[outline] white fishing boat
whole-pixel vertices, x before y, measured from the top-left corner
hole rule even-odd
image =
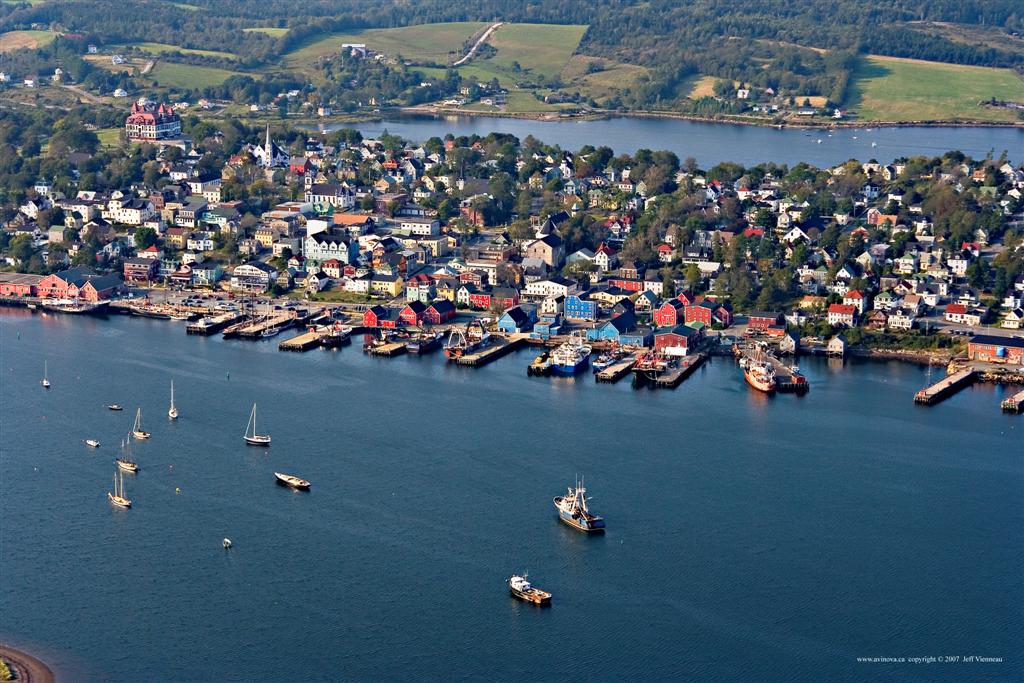
[[[168,413],[169,419],[174,420],[178,418],[179,414],[174,401],[174,384],[172,379],[171,384],[171,392],[170,405]]]
[[[150,433],[142,429],[141,422],[141,408],[138,408],[135,420],[133,427],[132,434],[136,439],[149,439],[151,435]]]
[[[100,448],[100,442],[94,439],[87,439],[83,442],[88,446],[92,448]]]
[[[51,383],[48,379],[48,370],[47,363],[48,362],[44,361],[44,376],[41,381],[42,386],[47,389],[51,387]]]
[[[131,500],[126,497],[124,487],[123,475],[120,471],[116,471],[113,480],[114,488],[113,492],[108,491],[108,498],[113,504],[123,508],[130,508],[132,504]]]
[[[311,486],[310,482],[295,476],[277,472],[273,472],[278,483],[295,489],[308,490]]]
[[[256,424],[256,404],[254,403],[244,438],[247,443],[251,445],[268,446],[271,442],[271,437],[269,434],[261,435],[257,433]]]

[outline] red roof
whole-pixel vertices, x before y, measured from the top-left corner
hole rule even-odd
[[[835,304],[831,304],[828,309],[828,313],[836,313],[849,315],[853,315],[856,313],[856,309],[853,305]]]
[[[963,314],[967,313],[967,309],[965,305],[959,304],[950,304],[946,306],[945,311],[948,314]]]
[[[862,293],[858,290],[849,290],[843,298],[859,299],[863,299],[864,297]]]

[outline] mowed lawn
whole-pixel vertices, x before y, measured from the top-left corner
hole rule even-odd
[[[307,65],[324,56],[339,54],[343,43],[363,43],[370,49],[392,56],[401,55],[404,59],[420,62],[434,62],[440,64],[449,64],[461,56],[464,44],[473,36],[484,29],[489,24],[478,22],[451,22],[419,25],[388,29],[368,29],[326,36],[315,40],[285,55],[286,62],[295,66]]]
[[[178,52],[182,54],[191,54],[231,60],[238,60],[237,56],[229,52],[211,50],[187,48],[169,44],[149,42],[135,43],[129,46],[134,47],[150,54],[159,55],[170,52]]]
[[[475,59],[469,63],[483,70],[494,72],[500,80],[514,79],[520,80],[539,75],[549,78],[557,77],[568,64],[588,27],[584,25],[521,24],[503,24],[489,38],[487,43],[497,50],[495,56],[485,59]],[[517,63],[520,69],[518,73],[514,67]]]
[[[997,122],[1013,122],[1017,115],[1012,110],[979,106],[979,102],[994,97],[1001,100],[1024,101],[1024,81],[1011,70],[985,67],[965,66],[888,57],[870,56],[864,60],[854,77],[847,104],[863,121],[925,121],[970,120]]]
[[[148,75],[161,86],[183,89],[194,89],[220,85],[223,81],[238,73],[222,69],[160,61]]]
[[[20,49],[35,49],[50,44],[56,38],[56,34],[50,31],[34,30],[28,30],[24,31],[13,31],[0,33],[0,53],[13,51]]]

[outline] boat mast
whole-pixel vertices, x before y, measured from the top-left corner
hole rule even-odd
[[[171,396],[170,407],[173,411],[174,407],[174,384],[172,379],[171,382]]]

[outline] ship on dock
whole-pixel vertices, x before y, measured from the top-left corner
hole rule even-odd
[[[445,357],[450,361],[457,361],[464,356],[480,350],[490,345],[492,338],[480,321],[474,320],[467,324],[464,330],[454,326],[450,331],[444,346]]]
[[[777,387],[776,373],[773,365],[767,357],[767,353],[763,347],[759,345],[753,348],[752,353],[742,356],[740,360],[740,366],[743,371],[746,382],[755,389],[767,393],[773,393]]]
[[[68,314],[87,315],[100,315],[106,313],[109,305],[106,301],[93,303],[76,300],[58,300],[54,301],[45,301],[39,305],[46,311]]]
[[[577,337],[573,337],[556,348],[551,354],[550,361],[550,370],[552,374],[563,376],[572,376],[581,371],[587,366],[592,348]]]
[[[406,344],[406,349],[408,353],[415,354],[423,354],[437,349],[441,347],[443,340],[443,336],[442,332],[425,331],[412,337]]]
[[[549,352],[543,351],[531,362],[527,369],[528,376],[546,376],[550,374],[551,370],[551,362]]]
[[[588,499],[586,495],[586,489],[581,482],[576,482],[575,488],[569,487],[566,495],[554,497],[553,502],[561,521],[577,530],[589,533],[602,533],[606,530],[603,518],[590,512],[588,508]]]
[[[591,361],[591,369],[595,374],[607,368],[620,362],[628,355],[620,349],[614,348],[599,355]]]
[[[513,575],[507,581],[511,595],[524,601],[539,605],[549,605],[552,597],[552,594],[535,587],[528,581],[526,573],[523,575]]]

